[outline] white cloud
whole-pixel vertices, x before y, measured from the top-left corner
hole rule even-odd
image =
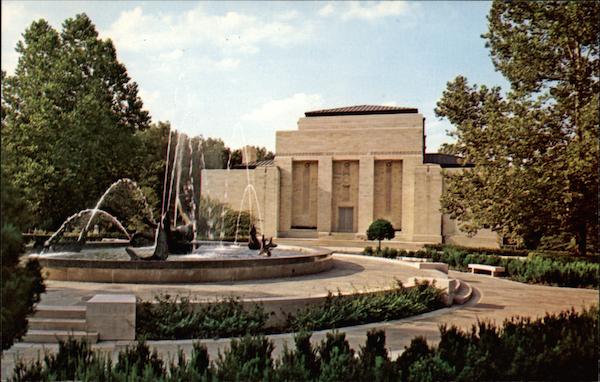
[[[283,18],[275,20],[261,20],[254,16],[242,14],[237,12],[228,12],[223,15],[210,15],[205,13],[200,5],[181,14],[145,13],[142,7],[138,6],[130,10],[121,12],[119,17],[105,33],[113,39],[119,50],[126,50],[134,52],[140,52],[152,50],[162,47],[166,50],[173,51],[179,49],[206,49],[206,47],[215,47],[229,53],[257,53],[263,43],[278,46],[285,46],[304,41],[312,34],[312,25],[308,23],[291,23],[292,19],[296,18],[297,12],[293,11],[282,14]]]
[[[291,11],[284,12],[278,15],[277,16],[278,19],[285,20],[290,20],[297,19],[300,15],[300,13],[296,10],[289,10]]]
[[[327,4],[320,8],[318,12],[318,15],[324,17],[326,17],[332,15],[335,9],[333,4],[331,3],[327,3]]]
[[[298,118],[302,116],[304,112],[322,107],[323,103],[322,95],[318,94],[297,93],[287,98],[268,101],[258,108],[242,116],[242,120],[253,123],[270,131],[295,128]]]
[[[429,153],[434,153],[438,151],[440,147],[444,143],[451,143],[456,141],[456,138],[450,137],[447,135],[447,131],[452,128],[452,125],[448,122],[444,120],[440,120],[433,118],[429,119],[428,117],[425,124],[426,144],[426,151]]]
[[[340,18],[345,21],[352,20],[360,20],[373,21],[381,18],[405,15],[419,7],[418,4],[411,4],[405,1],[390,1],[364,2],[352,1],[350,2],[341,2],[337,4],[330,2],[324,5],[318,10],[317,14],[322,17],[326,17],[335,16]]]
[[[17,41],[21,40],[21,35],[32,22],[43,16],[38,13],[27,9],[23,3],[17,2],[1,1],[1,29],[2,51],[2,69],[7,71],[7,73],[12,74],[17,65],[19,55],[14,51]]]
[[[348,4],[349,8],[343,12],[342,17],[343,20],[358,19],[372,21],[376,19],[393,16],[399,16],[408,13],[411,9],[410,4],[404,1],[382,1],[380,2],[372,3],[352,2]]]

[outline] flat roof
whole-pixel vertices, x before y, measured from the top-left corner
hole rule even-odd
[[[419,113],[417,108],[393,106],[373,105],[357,105],[355,106],[351,106],[336,108],[311,111],[305,112],[306,117],[334,116],[353,115],[391,114],[410,114]]]

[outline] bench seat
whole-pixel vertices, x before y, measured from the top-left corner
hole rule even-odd
[[[493,277],[497,276],[498,274],[506,272],[504,267],[488,265],[480,264],[468,264],[468,268],[471,269],[472,273],[476,273],[475,270],[481,271],[485,271],[490,272]]]

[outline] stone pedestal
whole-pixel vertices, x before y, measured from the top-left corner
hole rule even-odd
[[[87,330],[91,332],[97,332],[100,340],[135,340],[136,314],[136,297],[132,295],[104,294],[98,294],[93,297],[87,302],[86,313]]]

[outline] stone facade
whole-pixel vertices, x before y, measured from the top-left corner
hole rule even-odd
[[[365,237],[367,228],[374,219],[383,218],[391,221],[397,231],[395,241],[439,243],[443,240],[468,245],[471,239],[458,231],[456,223],[440,212],[440,199],[443,188],[442,167],[438,164],[425,162],[424,117],[415,109],[380,107],[353,107],[309,113],[298,121],[298,130],[278,131],[276,135],[276,156],[272,163],[247,170],[203,170],[203,192],[228,204],[233,208],[249,210],[258,201],[260,212],[264,232],[266,236],[315,238],[327,236],[343,239],[360,239]],[[497,246],[495,234],[484,232],[473,241],[478,245]]]

